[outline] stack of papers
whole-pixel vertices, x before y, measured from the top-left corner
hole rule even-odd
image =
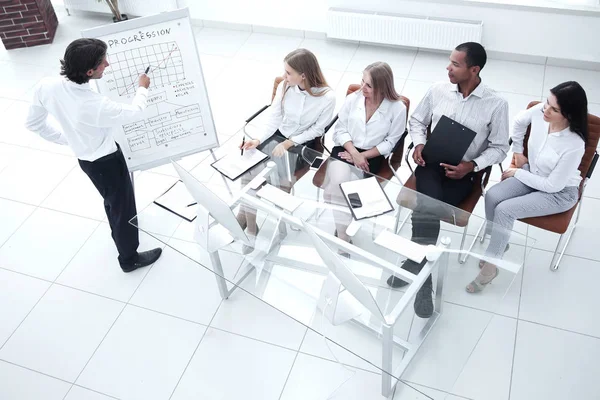
[[[268,155],[256,149],[249,150],[245,150],[242,156],[239,150],[231,152],[215,162],[211,164],[216,170],[231,180],[235,180],[247,171],[254,167],[264,160],[268,158]]]
[[[196,202],[187,189],[182,181],[178,181],[164,193],[154,201],[154,203],[190,222],[196,218]]]
[[[375,216],[380,215],[393,210],[391,203],[375,177],[370,177],[364,179],[348,181],[340,184],[340,187],[355,219],[358,220]],[[360,207],[352,207],[347,195],[357,193],[363,206]]]
[[[302,200],[299,199],[269,184],[267,184],[260,189],[257,193],[258,196],[270,202],[283,209],[292,213],[302,204]]]

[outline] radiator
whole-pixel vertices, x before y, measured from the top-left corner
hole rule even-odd
[[[336,8],[329,8],[327,15],[327,34],[329,38],[422,48],[445,50],[451,50],[461,43],[471,41],[480,42],[482,35],[482,21],[462,21],[437,18],[351,10]]]

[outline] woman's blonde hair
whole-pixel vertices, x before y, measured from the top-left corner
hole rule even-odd
[[[322,96],[329,90],[320,90],[316,92],[312,92],[311,88],[326,88],[330,89],[325,79],[315,55],[307,49],[300,48],[291,52],[283,59],[286,64],[300,74],[304,74],[305,78],[305,90],[312,96]],[[287,81],[284,81],[283,91],[284,95],[288,88]]]
[[[371,85],[373,90],[375,103],[377,104],[381,103],[383,99],[387,99],[390,101],[396,101],[400,100],[400,96],[396,91],[394,85],[393,73],[391,68],[386,62],[376,62],[367,66],[364,71],[369,73],[371,80]]]

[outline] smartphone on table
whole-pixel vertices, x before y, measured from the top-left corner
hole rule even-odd
[[[349,193],[348,195],[348,199],[352,208],[358,208],[362,207],[362,203],[358,194],[359,193]]]

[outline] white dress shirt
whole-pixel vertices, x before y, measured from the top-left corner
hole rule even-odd
[[[106,155],[113,153],[117,150],[112,129],[125,121],[142,113],[146,107],[147,89],[139,86],[131,105],[115,102],[91,89],[89,83],[79,84],[61,77],[43,79],[35,90],[26,123],[26,128],[38,134],[45,139],[60,144],[69,145],[77,158],[86,161],[93,161]],[[62,132],[50,125],[46,119],[49,113],[61,124]]]
[[[312,88],[312,93],[326,92],[319,96],[313,96],[296,86],[288,86],[284,95],[283,90],[283,80],[277,88],[276,95],[268,111],[267,119],[261,127],[260,133],[256,138],[263,142],[268,139],[277,129],[284,136],[297,144],[303,144],[315,138],[323,135],[325,128],[332,118],[335,107],[335,93],[329,87],[319,88]]]
[[[582,138],[568,128],[558,132],[549,133],[549,123],[543,120],[543,102],[529,109],[520,112],[514,120],[512,140],[513,138],[512,150],[516,153],[523,153],[524,147],[523,143],[528,125],[531,124],[530,136],[527,143],[528,147],[528,157],[529,171],[522,169],[518,169],[514,176],[523,183],[531,188],[549,193],[559,192],[566,187],[579,186],[581,178],[578,168],[585,151],[585,144]]]
[[[395,101],[383,100],[367,123],[366,119],[365,98],[360,90],[347,96],[339,114],[339,118],[333,136],[333,140],[336,145],[342,146],[350,140],[356,148],[367,150],[376,147],[381,155],[386,156],[391,153],[406,128],[406,117],[407,113],[405,105],[401,100]]]
[[[431,124],[432,132],[443,114],[477,133],[464,156],[462,161],[475,161],[481,170],[503,160],[506,156],[509,146],[508,103],[494,91],[481,82],[470,95],[465,98],[458,90],[458,85],[446,82],[442,82],[432,85],[411,116],[409,123],[409,131],[414,145],[425,144],[427,126]]]

